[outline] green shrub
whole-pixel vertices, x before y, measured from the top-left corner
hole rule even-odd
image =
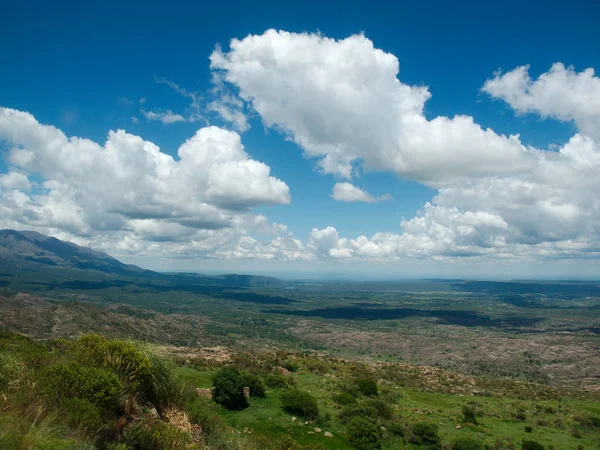
[[[288,383],[285,377],[279,374],[268,374],[264,379],[266,385],[271,388],[284,388],[288,386]]]
[[[102,412],[99,407],[90,402],[89,400],[76,397],[72,398],[66,398],[61,401],[61,406],[68,418],[68,423],[71,428],[79,429],[88,434],[94,435],[101,428],[103,423],[102,416]]]
[[[340,412],[338,417],[343,424],[346,425],[354,418],[359,417],[369,421],[377,421],[378,414],[376,409],[368,405],[363,402],[358,404],[350,405],[345,406]]]
[[[291,360],[287,360],[283,362],[282,366],[286,369],[291,372],[295,372],[298,370],[299,366],[300,365],[296,362]]]
[[[472,404],[462,405],[462,410],[463,418],[464,422],[469,423],[476,425],[478,424],[477,417],[476,419],[477,413],[476,409]]]
[[[3,392],[7,390],[18,383],[23,376],[25,371],[25,366],[19,359],[6,349],[0,347],[0,392]]]
[[[77,398],[86,400],[93,404],[103,408],[114,407],[122,388],[120,381],[115,374],[107,370],[83,366],[77,363],[61,364],[41,371],[39,379],[40,389],[43,395],[52,400],[60,402],[64,399]]]
[[[545,448],[543,445],[536,441],[528,440],[523,440],[521,448],[523,449],[521,450],[545,450]]]
[[[525,432],[530,433],[534,432],[533,431],[533,427],[531,426],[525,426],[524,428]]]
[[[347,427],[347,440],[351,445],[360,450],[368,450],[381,448],[382,435],[380,427],[374,423],[361,417],[354,417],[349,423]]]
[[[110,368],[118,374],[123,382],[125,390],[130,394],[134,395],[139,393],[159,409],[170,404],[176,403],[179,399],[179,392],[174,373],[174,365],[171,360],[154,352],[146,345],[131,341],[111,340],[96,334],[86,334],[71,343],[66,343],[82,364],[99,368]]]
[[[259,376],[249,373],[244,373],[243,378],[244,386],[249,388],[251,397],[255,397],[264,398],[266,395],[265,390],[265,386],[262,380]]]
[[[319,416],[317,401],[310,393],[297,389],[293,389],[288,391],[284,391],[281,395],[281,400],[283,404],[283,409],[290,413],[296,414],[307,419],[315,419]]]
[[[357,400],[354,396],[347,392],[339,392],[341,393],[334,394],[332,397],[335,402],[341,405],[347,405],[356,404]]]
[[[243,393],[244,383],[244,378],[236,369],[230,368],[223,368],[213,378],[213,400],[227,408],[233,410],[239,410],[248,407],[248,403]]]
[[[388,432],[389,432],[394,435],[400,437],[404,437],[406,432],[405,426],[402,422],[398,421],[395,421],[388,424],[387,428]]]
[[[572,419],[577,422],[583,427],[590,428],[600,428],[600,418],[592,416],[576,416]]]
[[[143,418],[143,419],[126,428],[124,435],[125,441],[128,447],[133,450],[181,450],[190,448],[192,441],[191,435],[158,419],[152,418]]]
[[[440,438],[438,434],[438,427],[436,424],[426,423],[418,423],[411,426],[411,434],[409,438],[409,442],[413,444],[419,445],[423,445],[427,446],[431,448],[441,448],[440,442]]]
[[[175,373],[175,364],[171,359],[148,350],[146,355],[150,363],[151,370],[149,378],[143,386],[142,393],[153,405],[160,409],[172,404],[179,404],[181,400],[181,393],[182,387],[178,386],[177,379]]]
[[[454,441],[451,446],[451,450],[483,450],[484,448],[477,440],[470,438],[466,437],[462,437]]]
[[[370,396],[377,396],[379,391],[377,383],[375,379],[368,377],[357,377],[355,382],[359,390],[363,395]]]
[[[392,419],[393,415],[393,409],[391,405],[380,399],[368,399],[364,401],[366,405],[376,410],[378,417],[382,419],[388,420]]]

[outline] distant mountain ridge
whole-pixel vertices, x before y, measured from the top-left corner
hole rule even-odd
[[[146,271],[138,266],[125,264],[107,254],[41,234],[34,231],[19,231],[7,229],[0,231],[0,259],[32,262],[46,265],[82,269],[91,269],[109,273],[126,274],[132,275]]]

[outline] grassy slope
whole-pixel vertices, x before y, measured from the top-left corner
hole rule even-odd
[[[518,445],[523,439],[534,439],[547,447],[552,446],[557,449],[576,449],[580,444],[587,448],[597,448],[600,444],[600,430],[578,428],[583,438],[572,437],[573,426],[572,417],[579,415],[600,415],[600,402],[579,400],[530,400],[462,395],[455,395],[389,386],[399,392],[399,398],[394,406],[399,417],[406,423],[431,422],[439,425],[440,434],[444,442],[451,442],[456,438],[468,436],[491,445],[500,440],[510,439]],[[340,408],[332,401],[332,395],[336,390],[336,380],[302,370],[293,376],[298,387],[309,391],[318,398],[321,413],[328,411],[334,419],[327,424],[304,424],[303,420],[292,421],[292,416],[282,411],[279,397],[281,389],[267,390],[267,397],[263,399],[251,399],[251,407],[241,411],[220,411],[227,423],[243,434],[246,428],[254,433],[267,435],[275,439],[283,434],[288,434],[303,445],[321,443],[332,449],[352,448],[342,439],[344,427],[335,419]],[[188,384],[206,388],[210,387],[213,371],[198,370],[188,367],[181,367],[177,372]],[[462,406],[469,402],[475,402],[484,413],[477,426],[463,423],[461,414]],[[420,448],[404,443],[402,439],[388,436],[384,449],[403,448]],[[326,438],[321,434],[307,434],[316,426],[334,434],[334,438]],[[526,411],[527,418],[523,421],[511,417],[519,409]],[[530,434],[525,431],[527,424],[534,429]],[[538,421],[548,424],[539,426]]]

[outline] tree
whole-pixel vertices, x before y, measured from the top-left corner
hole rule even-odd
[[[228,409],[235,410],[243,409],[249,406],[247,400],[244,395],[244,378],[236,369],[228,368],[224,368],[217,373],[213,379],[213,401],[222,405]]]
[[[365,377],[358,377],[355,381],[358,388],[363,395],[370,396],[378,396],[378,387],[377,382],[373,378]]]
[[[522,445],[522,450],[545,450],[545,448],[543,445],[536,441],[528,440],[523,440]]]
[[[347,438],[349,443],[359,450],[369,450],[381,448],[381,442],[382,438],[381,433],[381,428],[374,423],[362,417],[355,417],[349,422],[347,429]]]
[[[316,419],[318,416],[318,407],[316,399],[308,392],[297,389],[292,389],[281,394],[281,398],[283,405],[283,409],[289,412],[308,419]]]

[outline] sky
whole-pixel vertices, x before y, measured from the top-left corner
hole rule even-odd
[[[594,69],[600,69],[600,4],[596,1],[533,1],[523,2],[427,2],[184,2],[3,2],[0,11],[0,227],[33,230],[101,250],[126,262],[161,271],[236,272],[295,277],[410,278],[423,277],[522,278],[599,278],[600,269],[600,79]]]

